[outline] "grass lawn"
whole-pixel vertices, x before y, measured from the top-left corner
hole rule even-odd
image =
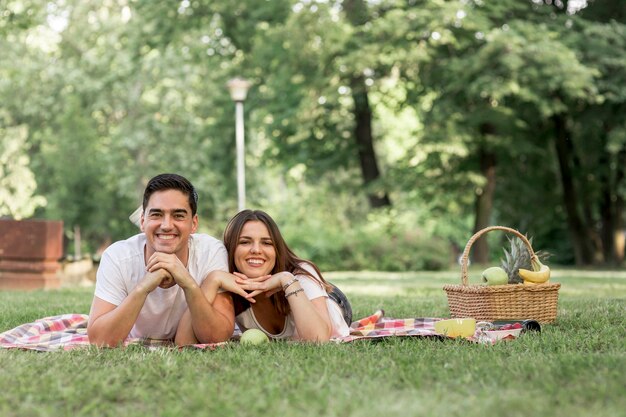
[[[512,342],[486,346],[451,340],[444,341],[416,338],[320,345],[273,343],[259,347],[235,345],[211,351],[152,351],[139,347],[47,353],[0,349],[0,416],[271,416],[538,416],[626,416],[626,272],[563,270],[554,272],[553,281],[562,282],[557,323],[544,326],[541,334],[527,334]],[[350,297],[356,319],[383,307],[389,317],[448,317],[448,309],[443,284],[459,282],[459,271],[433,273],[391,273],[358,272],[326,275]],[[47,315],[89,312],[92,288],[41,292],[0,292],[0,332]]]

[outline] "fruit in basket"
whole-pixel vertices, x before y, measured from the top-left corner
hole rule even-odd
[[[507,272],[509,279],[509,284],[519,284],[523,283],[529,285],[547,282],[549,278],[549,268],[541,263],[540,259],[546,259],[551,255],[544,251],[535,252],[532,260],[531,258],[529,248],[527,248],[523,240],[517,237],[509,238],[510,250],[504,249],[505,259],[501,261],[502,268]],[[532,236],[527,240],[532,247]]]
[[[515,237],[508,237],[510,248],[509,250],[503,249],[505,255],[505,259],[500,261],[502,268],[507,272],[509,284],[520,284],[524,280],[520,277],[518,272],[520,268],[525,268],[527,269],[531,267],[529,252],[521,238]],[[532,238],[530,240],[532,243]]]
[[[508,283],[509,278],[506,271],[503,268],[495,266],[497,267],[490,267],[486,269],[482,272],[482,278],[483,282],[487,283],[487,285],[503,285]]]
[[[519,274],[523,280],[525,285],[533,285],[545,283],[549,282],[550,274],[550,268],[546,265],[544,265],[536,256],[531,259],[532,270],[525,269],[519,268]]]

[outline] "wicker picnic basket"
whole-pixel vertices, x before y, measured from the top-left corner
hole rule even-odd
[[[488,286],[484,285],[468,285],[468,260],[471,247],[476,240],[486,233],[495,230],[500,230],[514,234],[522,240],[529,251],[531,259],[536,256],[527,238],[516,230],[502,226],[492,226],[481,230],[474,234],[467,243],[461,258],[461,285],[445,285],[443,289],[447,294],[449,307],[452,318],[460,318],[469,317],[486,321],[532,319],[542,323],[550,323],[555,321],[557,313],[559,283],[548,283],[536,285],[512,284]]]

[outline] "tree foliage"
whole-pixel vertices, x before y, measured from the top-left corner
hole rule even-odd
[[[46,205],[46,199],[39,195],[35,195],[37,185],[34,175],[29,166],[29,157],[26,150],[27,127],[23,126],[0,127],[0,218],[4,216],[18,220],[32,216],[36,208]]]
[[[593,1],[577,12],[570,3],[529,0],[382,1],[208,0],[165,2],[118,0],[1,1],[0,26],[0,131],[2,139],[2,196],[15,207],[0,214],[62,218],[68,231],[79,225],[90,250],[135,231],[126,217],[138,204],[145,181],[159,172],[176,171],[191,178],[200,190],[203,231],[218,234],[235,209],[234,106],[224,85],[235,75],[254,81],[246,103],[248,202],[274,213],[290,237],[304,252],[334,260],[375,258],[381,250],[398,253],[397,264],[409,268],[396,242],[415,242],[414,237],[441,239],[460,249],[473,231],[494,223],[508,224],[535,236],[535,243],[555,253],[559,262],[622,263],[626,156],[625,100],[626,94],[626,28],[619,0]],[[335,229],[323,243],[314,233],[325,224]],[[489,260],[487,245],[476,244],[476,260]],[[372,242],[361,252],[351,243],[355,240]]]

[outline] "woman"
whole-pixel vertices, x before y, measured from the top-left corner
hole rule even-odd
[[[279,339],[324,342],[333,337],[341,337],[349,335],[349,328],[333,293],[341,293],[324,280],[319,270],[312,262],[299,258],[289,249],[273,219],[265,212],[258,210],[244,210],[233,217],[228,224],[224,233],[224,243],[228,252],[229,272],[213,271],[202,285],[204,294],[221,316],[218,329],[195,322],[192,329],[189,312],[181,319],[176,338],[177,344],[206,343],[222,341],[223,337],[218,337],[233,330],[235,321],[242,331],[252,328],[260,329],[271,338]],[[236,294],[241,288],[247,292],[246,298]],[[334,298],[329,298],[329,291]]]

